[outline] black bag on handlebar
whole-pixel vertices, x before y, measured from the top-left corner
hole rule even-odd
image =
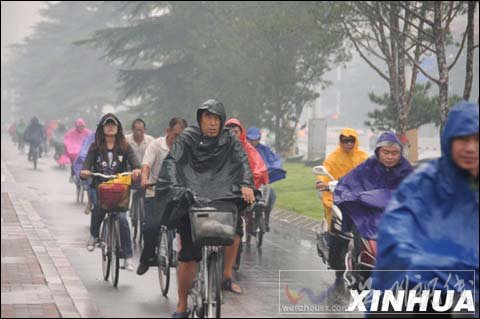
[[[191,224],[192,238],[194,244],[199,245],[225,246],[233,244],[237,225],[237,207],[234,202],[220,201],[213,201],[205,203],[195,203],[189,210],[189,215]]]

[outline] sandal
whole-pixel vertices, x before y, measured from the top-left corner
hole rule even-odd
[[[181,313],[175,312],[172,314],[172,318],[188,318],[190,316],[191,310],[187,308],[187,310],[185,312]]]
[[[231,278],[229,278],[224,280],[222,285],[223,289],[240,295],[243,294],[243,290],[239,285],[234,282],[233,282]],[[233,285],[236,285],[240,291],[236,290],[234,290]]]

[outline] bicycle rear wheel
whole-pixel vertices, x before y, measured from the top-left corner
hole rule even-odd
[[[81,185],[81,189],[80,202],[82,205],[84,202],[84,195],[86,191],[86,187],[83,183],[82,181]]]
[[[118,220],[114,220],[111,218],[111,227],[113,231],[111,233],[111,264],[110,262],[112,277],[112,283],[114,287],[117,287],[119,278],[120,260],[120,241],[119,224]]]
[[[172,245],[168,235],[168,230],[162,227],[160,231],[159,237],[158,248],[158,257],[159,261],[158,272],[159,279],[161,291],[163,296],[167,296],[169,288],[170,276],[170,265],[172,249]]]
[[[108,280],[110,273],[110,271],[111,255],[108,242],[109,241],[108,220],[104,220],[102,223],[100,232],[101,236],[100,242],[101,246],[102,258],[102,267],[103,277],[105,281],[109,281]]]
[[[143,238],[142,227],[141,228],[143,221],[143,199],[139,197],[136,201],[134,214],[133,215],[135,220],[133,221],[132,221],[134,228],[134,242],[136,239],[138,234],[138,244],[141,245],[142,243]]]
[[[80,196],[82,195],[80,195],[82,191],[82,188],[80,184],[80,181],[76,180],[75,179],[76,183],[75,181],[76,187],[76,200],[77,204],[80,203]]]
[[[138,227],[138,214],[137,201],[134,195],[133,194],[132,199],[131,211],[130,213],[132,226],[133,228],[133,243],[136,244],[136,240],[139,228]]]
[[[220,270],[219,265],[220,259],[216,253],[212,253],[209,258],[208,263],[208,295],[206,300],[207,304],[204,308],[206,312],[204,317],[213,318],[213,317],[220,318],[221,314],[221,295],[222,291],[221,287]]]
[[[38,153],[38,147],[34,147],[32,151],[32,159],[35,171],[37,169],[37,165]]]
[[[133,242],[136,244],[137,235],[138,237],[138,244],[141,245],[143,238],[142,228],[141,228],[143,220],[143,200],[138,193],[135,193],[132,200],[133,201],[131,210],[131,215],[133,230]]]
[[[142,245],[143,237],[142,227],[144,212],[144,200],[142,197],[139,201],[139,205],[138,218],[138,222],[137,222],[139,234],[139,242],[138,240],[139,245]]]

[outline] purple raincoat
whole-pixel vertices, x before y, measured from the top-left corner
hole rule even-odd
[[[351,171],[340,180],[334,192],[334,204],[339,207],[343,215],[343,222],[344,230],[350,230],[352,222],[356,227],[363,238],[374,238],[377,232],[381,215],[391,197],[393,192],[405,177],[411,173],[413,169],[409,162],[402,156],[399,163],[394,168],[387,168],[378,160],[378,149],[386,142],[392,142],[401,145],[401,144],[393,132],[385,132],[378,138],[375,154]]]

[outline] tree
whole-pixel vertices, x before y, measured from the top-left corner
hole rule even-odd
[[[476,1],[468,1],[468,8],[467,12],[468,16],[467,25],[467,32],[466,30],[467,38],[467,56],[466,65],[465,86],[463,96],[463,100],[469,101],[471,92],[473,79],[473,67],[474,51],[475,47],[474,42],[474,18],[476,5]]]
[[[421,66],[414,58],[407,54],[407,56],[419,69],[425,76],[438,85],[439,89],[439,106],[441,110],[441,125],[443,126],[449,110],[449,98],[448,89],[449,73],[456,63],[464,47],[465,42],[468,34],[467,57],[467,70],[466,74],[464,98],[469,97],[471,89],[473,61],[473,51],[478,45],[473,45],[473,34],[468,32],[473,29],[473,16],[477,2],[449,1],[435,1],[428,4],[427,16],[421,18],[422,21],[432,29],[425,33],[432,41],[432,45],[428,45],[428,50],[436,56],[438,71],[438,78],[424,70]],[[450,27],[455,18],[463,15],[468,12],[468,21],[457,52],[453,61],[449,62],[446,54],[447,46],[451,43],[452,37]],[[405,11],[412,13],[410,9],[404,6]]]
[[[13,79],[18,98],[16,102],[21,114],[38,115],[44,118],[58,118],[78,116],[85,116],[94,122],[98,119],[101,106],[108,103],[113,105],[116,99],[115,90],[115,67],[100,60],[101,52],[73,46],[72,41],[86,36],[94,30],[104,26],[112,16],[112,11],[108,10],[105,4],[90,1],[47,3],[41,14],[46,19],[35,25],[33,34],[22,43],[11,48],[14,58],[9,66],[14,70]]]
[[[294,143],[294,130],[303,107],[316,98],[313,84],[322,83],[322,76],[332,64],[344,61],[348,57],[342,49],[343,36],[338,27],[338,5],[333,3],[320,4],[313,2],[292,3],[192,2],[137,2],[121,4],[121,12],[129,23],[97,31],[93,37],[76,43],[104,49],[109,59],[122,65],[120,75],[122,99],[138,99],[138,104],[132,109],[149,114],[159,123],[166,121],[170,115],[190,117],[198,104],[209,98],[217,98],[225,103],[230,114],[240,118],[245,125],[263,125],[276,132],[276,147],[278,151],[286,151]],[[320,14],[328,8],[329,14]]]
[[[390,92],[389,96],[391,105],[395,107],[389,111],[394,111],[398,119],[397,127],[400,134],[405,134],[408,128],[408,118],[415,88],[418,69],[415,62],[412,67],[410,81],[407,83],[407,67],[412,65],[407,63],[407,56],[411,51],[414,61],[419,61],[420,57],[426,50],[424,44],[425,35],[423,17],[426,11],[425,5],[420,2],[409,1],[404,4],[409,10],[405,10],[398,1],[384,2],[377,2],[362,1],[348,3],[349,10],[343,17],[344,26],[350,40],[359,54],[382,78],[388,82]],[[386,65],[387,72],[384,72],[378,63]],[[382,113],[374,113],[378,115]]]
[[[383,78],[389,82],[391,99],[396,108],[396,113],[399,118],[399,132],[403,133],[407,130],[410,104],[412,100],[412,95],[415,91],[416,76],[419,71],[432,81],[438,85],[440,93],[438,101],[441,112],[440,122],[444,122],[448,109],[448,72],[452,69],[461,53],[469,30],[473,30],[473,13],[475,9],[475,2],[469,3],[457,1],[415,2],[411,1],[373,2],[349,2],[351,10],[344,19],[346,28],[353,44],[364,60]],[[467,26],[457,53],[451,63],[447,65],[446,49],[452,42],[451,25],[455,18],[463,15],[466,11],[470,12]],[[469,41],[467,56],[467,68],[464,97],[469,97],[472,81],[473,49],[478,46],[473,45],[473,32],[468,37]],[[426,72],[422,65],[423,57],[433,55],[437,58],[438,72],[438,79]],[[410,88],[405,86],[405,66],[411,66],[411,73]],[[380,60],[387,65],[387,73],[383,72],[376,62]],[[406,98],[407,90],[411,94]],[[370,53],[370,58],[363,51]]]
[[[416,129],[425,124],[433,123],[438,127],[441,123],[441,117],[440,110],[438,106],[439,97],[430,97],[431,81],[424,84],[416,84],[410,111],[409,110],[406,130]],[[370,100],[375,103],[384,107],[383,109],[379,109],[367,113],[369,120],[364,123],[374,131],[382,131],[391,130],[400,131],[400,122],[398,117],[396,108],[388,94],[381,96],[375,95],[372,91],[369,95]],[[458,96],[454,96],[450,98],[449,105],[453,105],[462,99]]]

